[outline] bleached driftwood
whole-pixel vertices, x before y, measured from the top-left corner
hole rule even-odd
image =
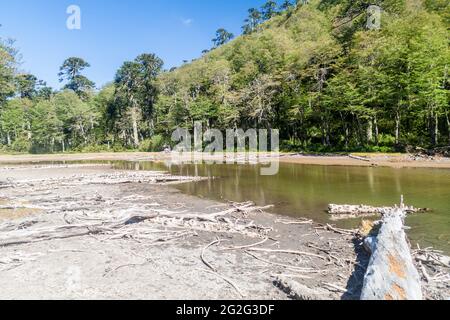
[[[413,262],[413,260],[405,231],[404,220],[407,214],[399,207],[398,209],[383,211],[383,219],[381,228],[377,237],[372,243],[371,248],[372,254],[365,277],[361,296],[361,300],[423,300],[420,276]]]
[[[352,155],[349,155],[349,158],[356,160],[367,162],[371,162],[371,160],[367,158],[363,157],[356,156]]]
[[[107,234],[113,236],[110,238],[120,238],[129,236],[142,238],[146,238],[146,233],[155,233],[160,232],[171,233],[175,233],[174,237],[179,237],[179,234],[173,231],[167,230],[158,231],[151,226],[139,229],[136,225],[146,221],[151,221],[157,226],[169,227],[173,229],[181,229],[193,231],[212,231],[216,230],[222,232],[235,233],[256,234],[263,228],[253,225],[253,223],[241,224],[226,218],[224,216],[239,212],[246,212],[246,213],[263,210],[263,207],[256,207],[251,202],[240,205],[236,205],[230,209],[208,214],[179,212],[173,212],[165,210],[159,210],[153,209],[146,212],[138,213],[133,212],[119,219],[109,220],[105,219],[105,216],[73,217],[78,223],[69,223],[65,225],[49,226],[37,228],[30,228],[22,229],[9,225],[8,226],[9,231],[0,233],[0,247],[30,243],[58,239],[64,239],[89,235],[102,234]],[[0,226],[0,231],[4,228]]]
[[[356,217],[360,217],[371,216],[382,215],[386,212],[398,209],[397,207],[378,207],[363,205],[344,205],[330,204],[328,208],[328,212],[334,220],[344,219]],[[425,208],[416,208],[412,206],[408,206],[403,209],[405,213],[409,214],[420,213],[424,213],[432,210]]]

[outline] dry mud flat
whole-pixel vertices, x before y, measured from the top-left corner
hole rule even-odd
[[[0,169],[0,299],[295,299],[358,299],[369,257],[353,231],[318,225],[306,220],[287,220],[267,213],[250,203],[219,203],[182,194],[174,189],[170,184],[189,182],[197,178],[172,176],[159,172],[117,171],[106,165],[40,165],[28,166],[20,165]],[[425,296],[431,299],[442,299],[449,296],[448,268],[445,272],[425,262],[434,253],[420,251],[423,263]]]

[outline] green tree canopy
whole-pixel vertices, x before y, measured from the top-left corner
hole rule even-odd
[[[88,91],[92,90],[96,84],[81,74],[82,71],[90,66],[90,64],[81,58],[75,57],[70,57],[64,61],[61,67],[59,72],[60,82],[67,82],[63,89],[67,89],[72,90],[78,94],[81,97],[85,98]]]

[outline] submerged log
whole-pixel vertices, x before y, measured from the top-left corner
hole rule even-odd
[[[372,254],[365,277],[361,296],[361,300],[423,300],[420,276],[413,262],[413,260],[405,231],[404,220],[406,216],[406,212],[400,208],[392,210],[388,210],[383,213],[383,221],[378,236],[370,243]]]

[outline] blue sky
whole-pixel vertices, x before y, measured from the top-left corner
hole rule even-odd
[[[112,80],[116,71],[124,61],[133,59],[143,52],[155,53],[164,60],[167,69],[181,64],[183,60],[188,60],[198,57],[203,49],[211,48],[211,40],[219,27],[223,27],[235,34],[239,34],[249,7],[259,7],[266,0],[70,0],[0,0],[0,38],[14,38],[22,56],[21,70],[34,74],[54,88],[60,88],[57,75],[60,66],[67,57],[80,56],[92,64],[85,74],[96,83],[99,87]],[[81,8],[81,30],[67,30],[66,21],[69,16],[66,12],[68,6],[74,4]]]

